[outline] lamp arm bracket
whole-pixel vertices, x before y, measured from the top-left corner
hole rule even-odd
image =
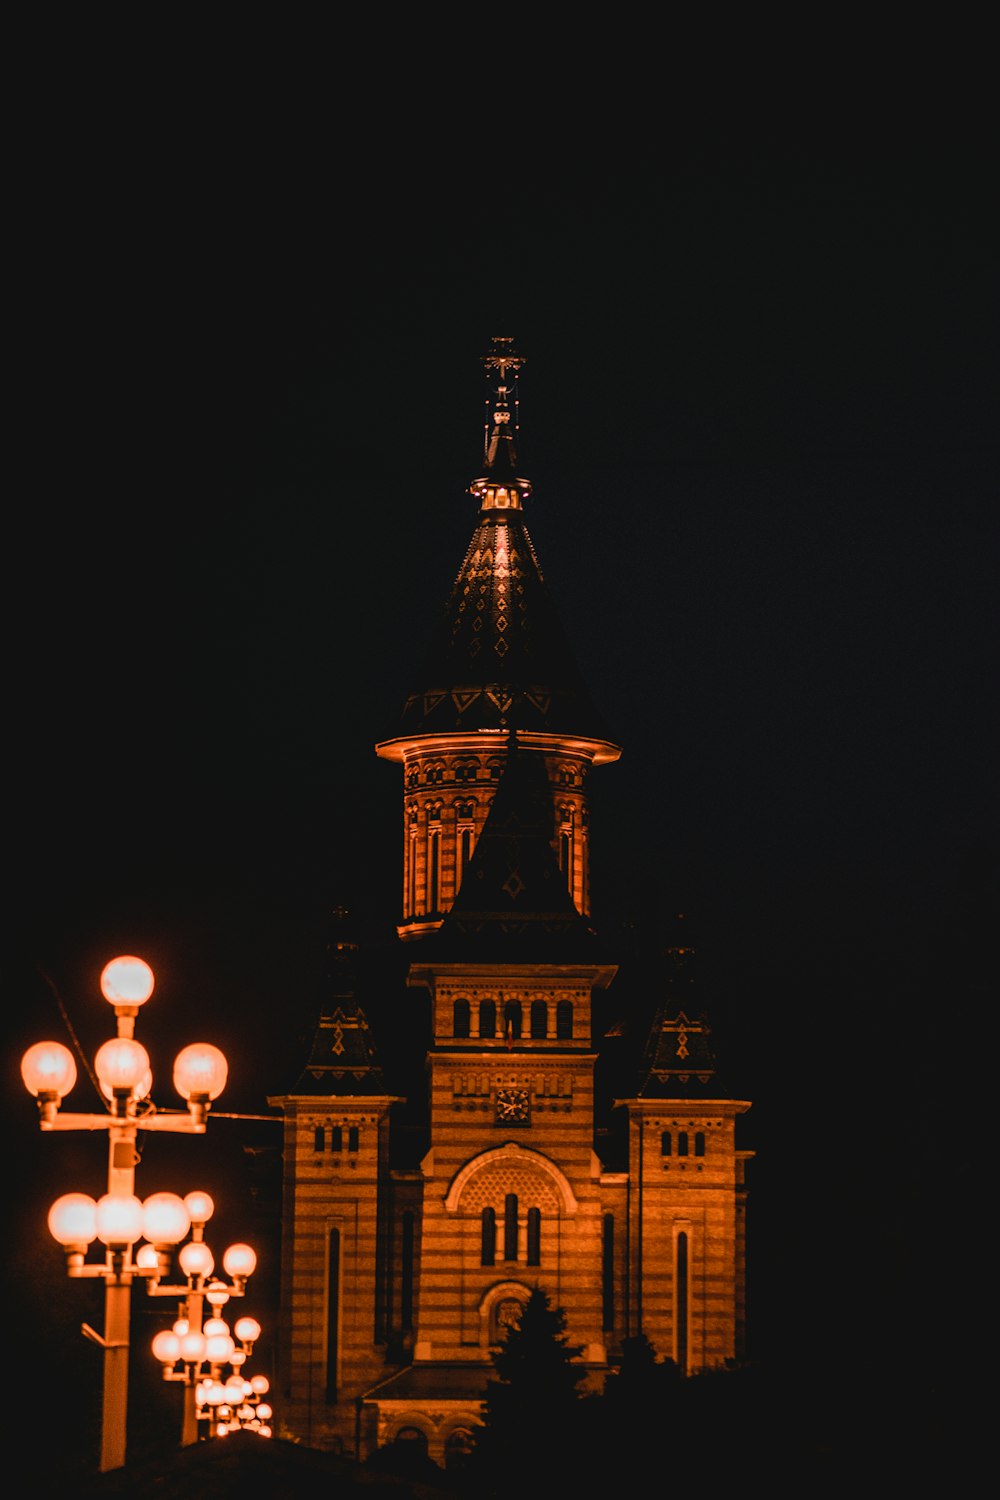
[[[129,1348],[128,1340],[107,1340],[87,1323],[81,1323],[81,1331],[87,1339],[104,1349]]]

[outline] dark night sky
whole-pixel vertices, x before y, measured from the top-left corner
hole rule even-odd
[[[90,1050],[109,1033],[95,982],[103,961],[124,950],[147,956],[160,984],[139,1026],[169,1097],[169,1056],[199,1028],[231,1053],[231,1110],[264,1110],[315,1004],[329,907],[343,901],[378,942],[398,917],[400,774],[372,752],[405,699],[418,649],[457,572],[476,514],[465,489],[479,468],[485,390],[479,360],[493,334],[511,333],[522,351],[520,468],[534,483],[527,524],[594,695],[625,751],[593,779],[597,920],[624,956],[658,942],[664,916],[683,909],[693,922],[720,1055],[752,1110],[745,1120],[762,1302],[794,1343],[798,1295],[818,1288],[824,1310],[806,1345],[831,1341],[862,1280],[842,1269],[867,1246],[866,1296],[894,1300],[886,1324],[903,1326],[928,1260],[924,1179],[946,1169],[963,1192],[972,1170],[952,1153],[965,1080],[979,1077],[987,996],[986,937],[996,919],[997,282],[994,135],[890,124],[863,139],[831,129],[786,140],[737,125],[644,131],[641,155],[624,168],[615,138],[529,150],[531,126],[474,166],[459,153],[313,155],[288,171],[274,142],[241,150],[222,128],[204,148],[163,128],[126,143],[100,112],[22,183],[12,447],[20,479],[9,487],[8,742],[8,1139],[23,1140],[26,1178],[40,1150],[68,1162],[70,1137],[40,1141],[16,1070],[24,1045],[58,1030],[57,990]],[[625,1008],[653,998],[622,975]]]

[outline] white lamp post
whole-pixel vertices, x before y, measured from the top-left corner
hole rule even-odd
[[[187,1102],[187,1111],[159,1112],[149,1096],[153,1081],[147,1052],[134,1038],[135,1017],[154,989],[154,973],[142,959],[125,955],[110,962],[101,973],[101,991],[116,1013],[116,1035],[97,1051],[95,1067],[101,1091],[109,1102],[105,1114],[63,1113],[60,1106],[75,1084],[77,1070],[71,1051],[59,1042],[38,1042],[23,1055],[21,1069],[26,1088],[37,1097],[40,1130],[107,1130],[109,1143],[107,1191],[97,1202],[82,1193],[67,1193],[53,1204],[48,1217],[50,1232],[65,1249],[69,1277],[103,1277],[105,1284],[105,1323],[103,1337],[84,1323],[83,1332],[104,1349],[101,1472],[118,1468],[125,1464],[130,1301],[133,1278],[156,1279],[169,1269],[174,1248],[188,1232],[192,1218],[183,1200],[172,1194],[155,1194],[143,1204],[134,1194],[137,1130],[204,1134],[211,1104],[224,1088],[229,1067],[221,1050],[205,1042],[185,1047],[175,1061],[173,1079],[179,1093]],[[145,1234],[150,1250],[141,1263],[133,1255],[133,1247]],[[87,1261],[88,1248],[97,1239],[105,1248],[101,1261]]]
[[[152,1339],[152,1351],[163,1367],[163,1379],[185,1383],[181,1442],[183,1447],[198,1440],[198,1405],[195,1389],[206,1378],[216,1379],[223,1364],[241,1365],[250,1353],[261,1330],[256,1320],[247,1316],[238,1320],[232,1334],[220,1313],[230,1298],[244,1296],[247,1280],[256,1267],[256,1252],[246,1243],[231,1244],[223,1254],[223,1267],[231,1280],[212,1279],[215,1266],[214,1256],[204,1240],[204,1227],[214,1211],[214,1202],[206,1192],[196,1192],[187,1194],[184,1203],[190,1218],[191,1238],[180,1249],[176,1258],[187,1279],[185,1284],[163,1285],[157,1275],[147,1282],[147,1292],[154,1296],[171,1296],[178,1299],[178,1317],[171,1330],[162,1330]],[[204,1318],[204,1304],[208,1302],[210,1317]]]

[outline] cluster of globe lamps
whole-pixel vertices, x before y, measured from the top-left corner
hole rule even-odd
[[[186,1105],[185,1110],[161,1111],[151,1102],[152,1075],[148,1053],[134,1038],[135,1017],[154,989],[154,973],[142,959],[129,955],[111,961],[101,973],[101,989],[116,1015],[116,1035],[100,1047],[93,1062],[98,1083],[109,1105],[103,1115],[62,1112],[62,1102],[76,1084],[77,1068],[71,1051],[60,1042],[38,1042],[25,1052],[20,1069],[27,1089],[36,1097],[41,1131],[106,1129],[109,1139],[107,1192],[97,1200],[78,1191],[62,1195],[48,1211],[48,1229],[64,1249],[69,1277],[105,1279],[105,1327],[103,1337],[85,1324],[82,1331],[104,1349],[101,1471],[124,1466],[131,1282],[142,1279],[150,1296],[174,1296],[180,1303],[177,1322],[154,1337],[153,1350],[166,1379],[182,1381],[187,1388],[181,1443],[194,1441],[210,1419],[214,1436],[243,1427],[269,1437],[266,1376],[246,1382],[240,1370],[262,1330],[254,1318],[240,1318],[231,1332],[220,1312],[231,1296],[242,1296],[257,1258],[249,1244],[230,1244],[222,1257],[229,1284],[213,1278],[214,1256],[204,1240],[204,1227],[215,1207],[209,1194],[157,1192],[143,1201],[135,1195],[136,1134],[140,1130],[204,1134],[211,1105],[225,1087],[229,1067],[221,1050],[209,1043],[192,1043],[178,1054],[173,1067],[173,1084]],[[186,1280],[178,1285],[165,1284],[175,1259]],[[86,1258],[95,1240],[105,1249],[100,1261]],[[223,1383],[221,1373],[224,1365],[232,1365],[234,1374]],[[202,1322],[205,1301],[212,1315]]]

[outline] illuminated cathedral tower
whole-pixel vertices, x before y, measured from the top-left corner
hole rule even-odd
[[[437,927],[455,899],[503,770],[508,730],[516,726],[521,745],[543,755],[553,800],[553,847],[578,911],[590,915],[588,779],[591,767],[616,760],[621,755],[598,717],[555,613],[525,521],[524,506],[532,487],[516,470],[517,377],[523,362],[509,338],[495,338],[484,360],[489,394],[482,475],[469,486],[480,507],[478,522],[448,600],[394,733],[376,746],[379,756],[402,763],[404,803],[403,893],[400,937],[415,938]]]
[[[427,1016],[421,1088],[421,1152],[412,1160],[395,1145],[403,1089],[379,1060],[349,941],[334,938],[328,991],[302,1072],[290,1090],[270,1101],[284,1113],[282,1305],[276,1414],[281,1435],[363,1457],[403,1433],[418,1438],[439,1463],[471,1441],[497,1345],[536,1283],[566,1312],[569,1342],[581,1346],[588,1387],[598,1390],[625,1337],[642,1333],[688,1375],[742,1357],[745,1332],[745,1163],[751,1153],[736,1148],[736,1119],[750,1104],[727,1097],[718,1079],[706,1020],[693,998],[690,943],[672,942],[649,1000],[648,1038],[629,1087],[602,1101],[596,1078],[605,1038],[595,1026],[595,999],[614,982],[618,968],[591,924],[588,847],[590,770],[621,753],[599,720],[554,612],[523,517],[530,484],[517,473],[514,439],[519,356],[503,337],[484,360],[491,397],[483,474],[469,487],[480,507],[471,543],[395,731],[375,748],[403,770],[403,893],[400,931],[409,990],[392,1004],[423,1005]],[[622,1127],[608,1131],[604,1108]]]

